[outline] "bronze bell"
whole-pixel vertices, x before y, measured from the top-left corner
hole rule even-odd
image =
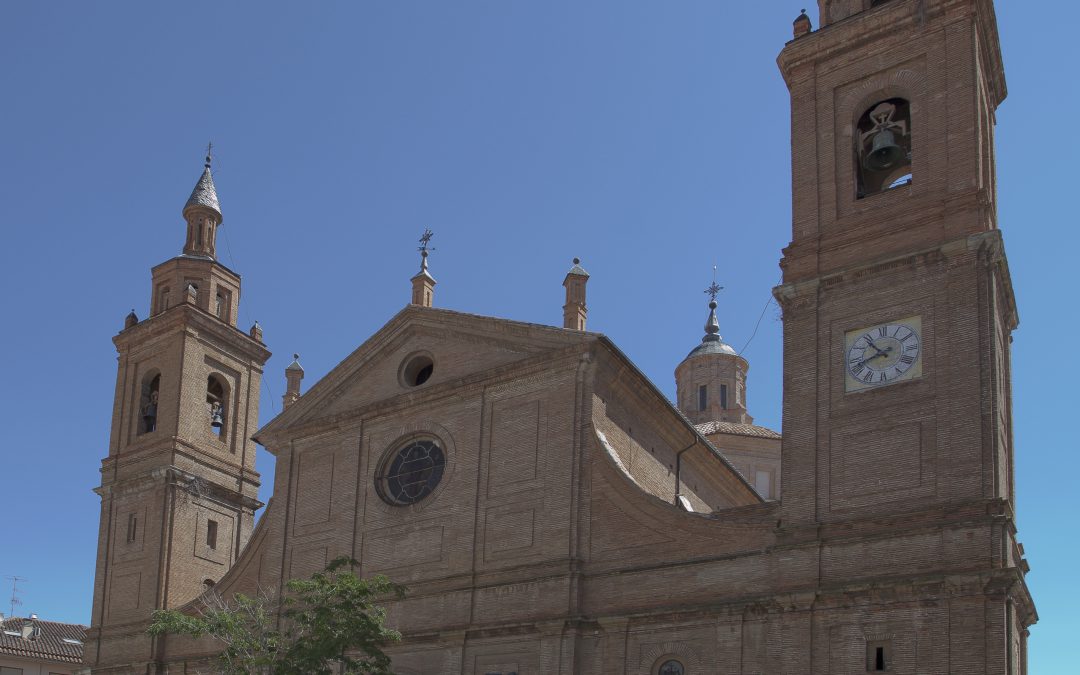
[[[893,167],[905,157],[905,151],[896,143],[894,133],[889,129],[882,129],[874,135],[871,148],[864,158],[863,163],[864,168],[870,171],[883,171]]]
[[[223,425],[223,420],[222,407],[218,404],[215,403],[211,409],[211,427],[215,429],[220,429]]]

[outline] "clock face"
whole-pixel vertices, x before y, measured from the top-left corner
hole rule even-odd
[[[904,319],[847,332],[845,342],[845,391],[852,392],[875,388],[920,377],[922,373],[922,334],[921,317],[911,317]]]

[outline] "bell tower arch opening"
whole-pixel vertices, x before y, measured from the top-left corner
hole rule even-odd
[[[209,417],[208,423],[211,433],[224,440],[226,433],[226,419],[228,408],[228,386],[224,379],[218,374],[212,374],[207,377],[206,400]]]
[[[912,179],[911,128],[911,104],[904,98],[892,98],[878,102],[863,112],[856,124],[854,136],[856,141],[855,158],[856,194],[859,199],[911,183]]]
[[[160,372],[155,369],[147,373],[142,382],[140,397],[138,424],[138,435],[156,431],[158,422],[158,414],[161,377]]]

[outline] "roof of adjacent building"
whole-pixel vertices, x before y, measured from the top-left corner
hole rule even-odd
[[[0,622],[0,654],[70,663],[83,663],[83,643],[85,639],[87,627],[82,625],[45,621],[39,619],[9,618]],[[35,635],[30,639],[22,638],[23,625],[31,620],[36,626]]]
[[[746,424],[718,421],[711,421],[700,424],[694,425],[698,432],[705,436],[716,434],[727,434],[776,439],[781,439],[781,434],[765,427],[750,424]]]

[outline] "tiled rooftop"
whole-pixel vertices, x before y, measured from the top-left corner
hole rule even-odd
[[[83,655],[83,644],[87,627],[82,625],[61,623],[34,619],[36,630],[30,640],[22,637],[23,624],[32,619],[16,618],[8,618],[0,622],[0,654],[71,663],[82,663]]]
[[[767,428],[755,425],[716,421],[711,421],[705,423],[694,425],[698,432],[705,436],[716,434],[726,434],[748,436],[763,438],[780,439],[782,434]]]

